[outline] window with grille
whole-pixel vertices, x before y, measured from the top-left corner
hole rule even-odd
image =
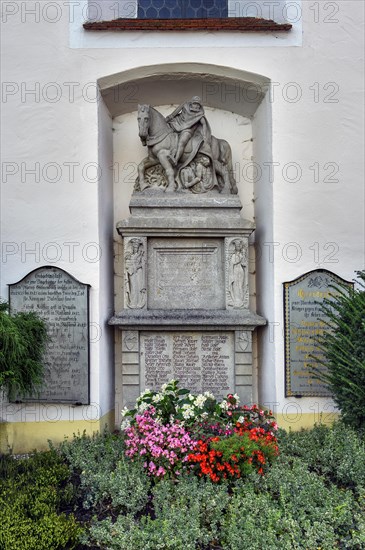
[[[228,0],[138,0],[138,13],[137,17],[140,19],[175,19],[224,18],[228,17]]]
[[[144,30],[156,31],[161,30],[171,31],[218,30],[255,32],[260,31],[288,31],[292,28],[291,24],[286,22],[287,8],[287,2],[292,6],[301,0],[277,0],[273,2],[262,0],[253,1],[248,0],[89,0],[88,5],[89,9],[88,21],[83,24],[83,28],[90,31],[117,30],[123,31]]]

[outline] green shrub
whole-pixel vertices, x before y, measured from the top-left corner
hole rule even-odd
[[[47,331],[45,323],[33,312],[8,315],[8,305],[0,302],[0,388],[5,388],[10,398],[21,397],[35,393],[43,383],[43,369],[42,359],[47,341]]]
[[[313,367],[313,371],[316,377],[327,385],[336,403],[340,409],[345,422],[355,427],[365,428],[365,279],[365,271],[358,273],[360,289],[354,289],[343,286],[335,287],[336,295],[330,300],[325,300],[321,310],[329,317],[326,330],[323,335],[317,338],[317,346],[324,354],[325,360],[319,362],[327,367],[323,372]]]
[[[296,432],[290,432],[280,431],[279,440],[281,455],[300,457],[311,471],[327,477],[329,481],[335,483],[341,487],[360,490],[360,488],[365,489],[365,438],[355,430],[341,422],[337,422],[331,427],[317,424],[313,429]]]
[[[119,516],[114,524],[109,520],[94,523],[90,530],[90,534],[83,538],[91,545],[95,544],[105,548],[118,550],[123,549],[144,550],[170,549],[179,550],[193,550],[204,547],[218,540],[221,527],[222,518],[229,501],[228,486],[217,486],[209,481],[198,480],[194,477],[180,479],[178,483],[174,483],[167,479],[160,481],[152,490],[154,513],[154,517],[146,516],[139,519],[132,516]]]
[[[91,438],[81,437],[61,446],[74,471],[79,473],[84,504],[94,512],[82,536],[82,542],[90,547],[108,550],[260,550],[302,550],[365,549],[365,535],[364,440],[348,427],[340,423],[331,428],[319,426],[312,430],[289,434],[281,432],[279,444],[281,453],[275,463],[264,476],[253,473],[233,483],[215,484],[208,479],[185,475],[176,480],[163,479],[155,483],[146,477],[141,464],[122,460],[124,445],[122,437],[108,434]]]
[[[124,455],[125,449],[122,437],[107,433],[103,434],[97,434],[90,438],[84,435],[77,437],[71,442],[64,442],[61,446],[61,452],[68,462],[72,471],[78,473],[80,477],[80,488],[83,499],[83,508],[88,509],[97,506],[101,509],[111,502],[112,506],[117,512],[136,513],[143,509],[147,504],[151,481],[144,472],[139,462],[133,463],[126,460]]]
[[[245,483],[237,482],[225,519],[221,535],[221,544],[225,550],[260,550],[264,548],[276,549],[331,550],[338,547],[345,548],[363,548],[365,543],[365,534],[362,530],[362,511],[350,491],[343,491],[334,486],[327,487],[325,481],[314,473],[310,473],[299,459],[288,460],[281,457],[264,478],[256,479],[252,476],[251,481]]]
[[[66,515],[60,512],[61,505],[69,502],[73,494],[73,490],[67,482],[69,478],[69,470],[54,450],[47,453],[40,453],[25,459],[19,460],[4,456],[1,462],[0,497],[0,548],[7,550],[54,550],[67,548],[71,549],[75,547],[82,530],[76,521],[73,515]]]

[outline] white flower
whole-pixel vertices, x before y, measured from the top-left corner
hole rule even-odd
[[[143,413],[150,405],[148,403],[142,402],[138,407],[138,411],[139,413]]]
[[[120,427],[121,431],[125,431],[129,426],[130,428],[130,418],[125,418],[122,422]]]
[[[163,396],[162,395],[158,393],[159,394],[157,394],[152,397],[152,401],[155,403],[156,403],[160,402],[163,398]]]
[[[165,392],[168,386],[168,384],[166,383],[162,385],[161,388],[162,392]]]
[[[190,401],[194,401],[195,399],[196,398],[192,395],[190,393],[188,397]]]
[[[219,405],[222,411],[227,411],[229,407],[229,406],[228,402],[224,400],[225,401],[222,401]]]
[[[203,393],[205,394],[204,395],[206,398],[215,399],[214,395],[211,392],[207,391]]]
[[[239,403],[240,402],[240,398],[239,398],[238,394],[234,394],[233,396],[236,401],[236,403]]]
[[[192,406],[188,404],[185,404],[182,406],[183,416],[186,420],[187,419],[194,417],[194,410]]]
[[[203,408],[205,403],[207,399],[207,397],[201,394],[197,396],[195,400],[195,405],[200,408]]]
[[[121,415],[123,419],[129,411],[128,407],[124,407],[122,411],[121,410]]]
[[[237,421],[238,423],[242,424],[246,421],[245,420],[244,416],[240,416]]]

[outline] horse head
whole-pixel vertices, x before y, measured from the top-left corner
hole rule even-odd
[[[138,105],[138,116],[137,116],[139,131],[139,136],[141,140],[143,145],[146,145],[146,141],[149,133],[150,113],[150,106],[144,104],[142,105]]]

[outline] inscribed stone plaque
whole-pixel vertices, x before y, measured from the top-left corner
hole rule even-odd
[[[234,390],[234,332],[228,332],[146,332],[141,334],[141,350],[140,354],[141,368],[141,389],[159,389],[161,385],[172,379],[178,379],[181,387],[186,387],[194,393],[199,393],[210,390],[216,397],[221,398]]]
[[[44,359],[45,371],[44,385],[38,396],[30,396],[24,401],[34,401],[85,404],[89,404],[89,318],[88,303],[89,285],[83,284],[79,282],[66,272],[56,267],[42,267],[30,273],[20,281],[9,286],[9,300],[12,313],[33,311],[46,322],[50,340],[47,347]]]
[[[284,283],[284,312],[285,334],[286,396],[327,396],[331,395],[325,385],[310,374],[310,367],[314,365],[314,360],[311,356],[318,357],[319,361],[324,358],[322,353],[315,347],[315,337],[321,335],[326,330],[325,323],[329,318],[321,310],[324,299],[330,299],[337,294],[336,290],[329,285],[344,285],[352,286],[351,282],[346,281],[327,270],[318,269],[310,272],[290,282]],[[325,369],[325,367],[315,363],[316,368]]]
[[[148,264],[148,309],[225,309],[224,282],[224,273],[222,257],[223,240],[186,238],[182,239],[149,239]]]

